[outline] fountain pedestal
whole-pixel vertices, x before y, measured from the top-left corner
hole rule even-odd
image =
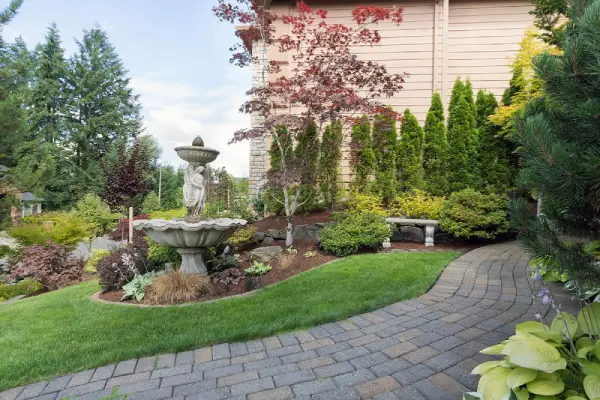
[[[192,274],[207,275],[207,268],[204,262],[204,254],[205,250],[201,248],[177,248],[176,251],[182,256],[182,260],[180,271]]]

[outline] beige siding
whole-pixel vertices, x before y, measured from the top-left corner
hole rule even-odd
[[[519,44],[524,35],[525,30],[532,24],[532,18],[527,12],[532,8],[528,0],[497,0],[493,1],[479,0],[451,0],[449,14],[447,84],[450,89],[457,77],[470,78],[475,90],[482,89],[490,90],[499,98],[507,86],[511,76],[511,72],[508,66],[509,60],[515,56],[519,48]],[[449,89],[446,95],[446,101],[451,93]]]
[[[444,102],[448,101],[453,84],[457,77],[470,78],[475,90],[486,89],[500,97],[507,86],[511,75],[508,62],[516,53],[525,31],[532,23],[532,17],[527,13],[531,8],[529,0],[449,0],[449,12],[444,16],[444,0],[341,1],[315,1],[311,5],[328,10],[328,21],[352,26],[351,11],[357,3],[387,6],[394,5],[404,8],[404,21],[400,26],[390,23],[381,23],[378,28],[382,37],[381,45],[373,47],[359,47],[354,50],[361,58],[381,62],[393,73],[409,73],[404,89],[394,97],[379,100],[401,112],[408,107],[423,124],[429,107],[431,95],[437,91],[444,95]],[[269,58],[282,62],[283,74],[293,67],[289,54],[280,54],[276,49],[269,49]],[[293,6],[275,4],[271,8],[280,15],[293,12]],[[349,180],[348,163],[345,156],[342,165],[342,174],[345,181]],[[279,23],[276,28],[278,35],[288,28]],[[260,159],[264,164],[267,159]]]

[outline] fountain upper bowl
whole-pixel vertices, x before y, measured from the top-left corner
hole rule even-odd
[[[211,247],[228,239],[238,228],[247,225],[247,220],[239,219],[220,218],[220,219],[205,220],[191,223],[183,220],[166,220],[162,219],[144,220],[133,221],[133,227],[137,230],[142,230],[154,241],[159,244],[176,248],[192,248]]]
[[[215,160],[220,153],[220,152],[214,149],[205,147],[195,146],[182,146],[174,148],[180,158],[189,163],[195,165],[205,165]]]

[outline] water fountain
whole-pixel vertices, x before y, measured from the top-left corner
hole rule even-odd
[[[208,248],[223,242],[229,238],[238,228],[246,225],[247,221],[242,219],[221,218],[217,219],[203,219],[206,199],[206,185],[208,181],[208,170],[205,166],[216,159],[219,154],[217,150],[205,147],[202,139],[198,136],[194,140],[191,146],[185,146],[174,148],[179,157],[189,163],[185,171],[183,192],[187,215],[181,219],[166,220],[162,219],[138,220],[133,222],[134,229],[142,230],[153,240],[159,244],[175,248],[182,258],[181,271],[196,274],[207,274],[207,268],[204,262],[204,255]]]

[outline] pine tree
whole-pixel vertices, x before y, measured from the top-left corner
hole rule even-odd
[[[449,118],[448,141],[449,148],[448,152],[447,165],[449,174],[448,179],[451,193],[467,188],[473,187],[473,179],[471,173],[470,158],[469,160],[472,131],[471,107],[465,98],[463,91],[460,90]]]
[[[339,170],[342,153],[341,150],[343,137],[342,126],[341,122],[333,122],[326,127],[323,134],[319,170],[319,180],[322,196],[325,203],[328,207],[333,208],[336,204],[338,200],[340,188],[339,175]]]
[[[375,156],[376,163],[375,172],[375,180],[374,187],[376,192],[380,194],[386,204],[390,203],[396,195],[397,183],[397,169],[396,156],[397,132],[395,119],[386,113],[375,116],[373,127],[373,149]]]
[[[479,186],[486,191],[506,191],[511,185],[511,169],[509,165],[510,159],[510,151],[508,143],[505,139],[498,136],[499,128],[489,120],[489,116],[493,114],[498,107],[498,103],[493,93],[487,92],[480,90],[477,96],[477,125],[480,136],[479,159],[481,181]]]
[[[104,32],[97,26],[89,30],[85,30],[82,41],[77,41],[78,51],[70,61],[68,103],[70,118],[68,125],[69,135],[69,145],[73,150],[75,164],[84,170],[92,168],[108,153],[112,144],[120,140],[128,140],[138,137],[143,130],[138,97],[129,86],[129,78],[121,60]]]
[[[468,158],[469,156],[469,172],[471,179],[471,184],[473,188],[479,187],[481,178],[480,175],[479,152],[480,141],[479,138],[479,132],[477,126],[477,108],[474,99],[473,87],[470,79],[467,79],[462,89],[470,110],[470,117],[471,133],[469,137]]]
[[[30,130],[33,137],[49,143],[55,143],[62,142],[65,137],[66,100],[66,91],[67,65],[64,56],[64,50],[61,46],[60,34],[54,22],[48,29],[45,43],[37,49],[37,67],[35,71],[35,84],[32,90],[31,101],[29,107]]]
[[[447,158],[448,146],[444,115],[444,109],[440,94],[437,93],[432,96],[432,103],[426,118],[424,130],[424,140],[423,163],[425,182],[425,190],[429,193],[435,196],[445,196],[449,194],[448,181]]]
[[[404,118],[401,127],[401,135],[396,147],[396,155],[398,170],[398,183],[400,191],[409,191],[413,189],[422,189],[424,185],[423,152],[423,147],[424,135],[423,130],[415,116],[407,108],[404,113]]]
[[[367,116],[363,115],[358,123],[352,127],[350,150],[350,166],[352,171],[353,179],[352,185],[353,189],[363,191],[367,190],[370,182],[370,178],[374,171],[375,161],[375,155],[372,146],[371,129],[371,125]]]
[[[306,129],[297,135],[297,142],[295,150],[295,158],[299,161],[301,189],[302,191],[300,198],[300,202],[305,210],[310,211],[316,202],[318,193],[317,186],[320,143],[318,129],[315,121],[311,118]]]
[[[522,245],[547,267],[566,273],[580,293],[589,289],[596,293],[600,282],[599,258],[600,220],[600,167],[600,86],[600,31],[597,24],[600,19],[600,0],[589,0],[581,2],[573,2],[568,11],[570,19],[566,24],[560,45],[563,54],[544,53],[535,59],[536,71],[544,82],[543,97],[530,101],[518,125],[521,154],[524,167],[518,178],[522,188],[536,193],[541,200],[541,216],[537,218],[529,213],[524,201],[517,209],[517,217]]]

